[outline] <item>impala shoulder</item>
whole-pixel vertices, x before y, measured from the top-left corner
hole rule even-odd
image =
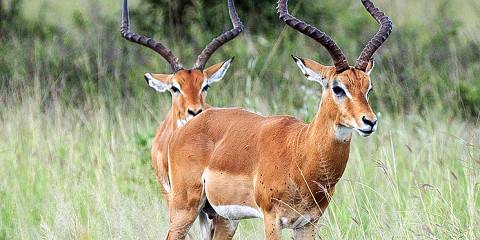
[[[225,113],[234,112],[243,110],[243,109],[238,107],[226,108],[210,107],[212,108],[208,108],[204,113],[204,114],[208,114]]]
[[[243,108],[211,108],[207,110],[202,114],[205,117],[216,117],[223,116],[228,117],[232,119],[236,119],[241,118],[247,116],[261,116],[260,114],[254,113]]]
[[[267,139],[273,138],[277,140],[282,141],[281,139],[286,139],[290,133],[300,129],[306,125],[302,121],[294,117],[290,116],[273,116],[264,119],[260,133],[263,138],[269,138]]]
[[[305,123],[295,117],[286,115],[277,115],[279,116],[274,116],[267,118],[267,122],[269,122],[274,125],[282,127],[286,127],[299,124],[304,125],[305,125]]]

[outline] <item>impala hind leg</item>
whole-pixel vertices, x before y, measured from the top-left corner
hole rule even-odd
[[[199,222],[203,240],[229,240],[233,239],[233,237],[240,221],[238,220],[231,220],[224,218],[217,214],[214,214],[213,219],[210,219],[208,214],[202,211],[199,215]]]
[[[214,226],[214,231],[213,240],[229,240],[233,239],[233,237],[240,221],[238,220],[231,220],[224,218],[217,214],[213,220]]]

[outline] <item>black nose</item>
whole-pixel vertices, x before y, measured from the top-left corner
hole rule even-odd
[[[188,114],[193,115],[191,116],[195,116],[199,114],[204,110],[200,109],[196,112],[190,109],[188,109]]]
[[[372,128],[376,125],[377,121],[376,119],[372,120],[369,119],[364,116],[363,115],[362,120],[363,122],[368,125]]]

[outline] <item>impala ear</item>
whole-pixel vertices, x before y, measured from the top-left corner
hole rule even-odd
[[[220,63],[218,63],[206,69],[204,72],[206,74],[207,80],[206,85],[209,85],[215,82],[217,82],[221,80],[225,75],[227,71],[234,59],[235,58],[232,58],[228,60]]]
[[[373,69],[375,65],[375,62],[373,58],[369,61],[369,62],[366,69],[365,73],[368,75],[370,75],[370,74]]]
[[[333,67],[328,67],[309,59],[303,59],[299,57],[293,56],[292,57],[297,65],[308,80],[314,81],[319,83],[325,88],[327,88],[328,82],[328,77],[331,73]]]
[[[146,73],[144,76],[146,81],[150,87],[154,88],[156,91],[160,92],[164,92],[171,88],[172,85],[171,80],[173,76],[174,75],[158,74],[154,74]]]

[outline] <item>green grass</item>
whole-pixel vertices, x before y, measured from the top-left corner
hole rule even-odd
[[[39,100],[34,96],[25,98],[18,102],[7,102],[0,112],[0,134],[3,138],[0,142],[0,238],[13,239],[99,239],[122,238],[157,239],[164,235],[167,225],[167,215],[148,157],[149,143],[158,122],[149,112],[142,110],[142,103],[130,103],[118,106],[114,109],[106,108],[99,99],[96,106],[73,108],[57,103],[45,111],[40,111]],[[381,115],[378,133],[367,139],[355,136],[346,173],[340,182],[332,203],[319,224],[320,236],[326,239],[419,239],[480,239],[480,193],[480,131],[478,127],[453,118],[447,120],[440,115],[417,116],[412,114],[395,118],[385,115]],[[236,239],[256,239],[262,236],[261,220],[250,220],[242,223]],[[159,113],[166,112],[162,105],[162,110],[154,110]],[[157,109],[156,103],[152,108]]]

